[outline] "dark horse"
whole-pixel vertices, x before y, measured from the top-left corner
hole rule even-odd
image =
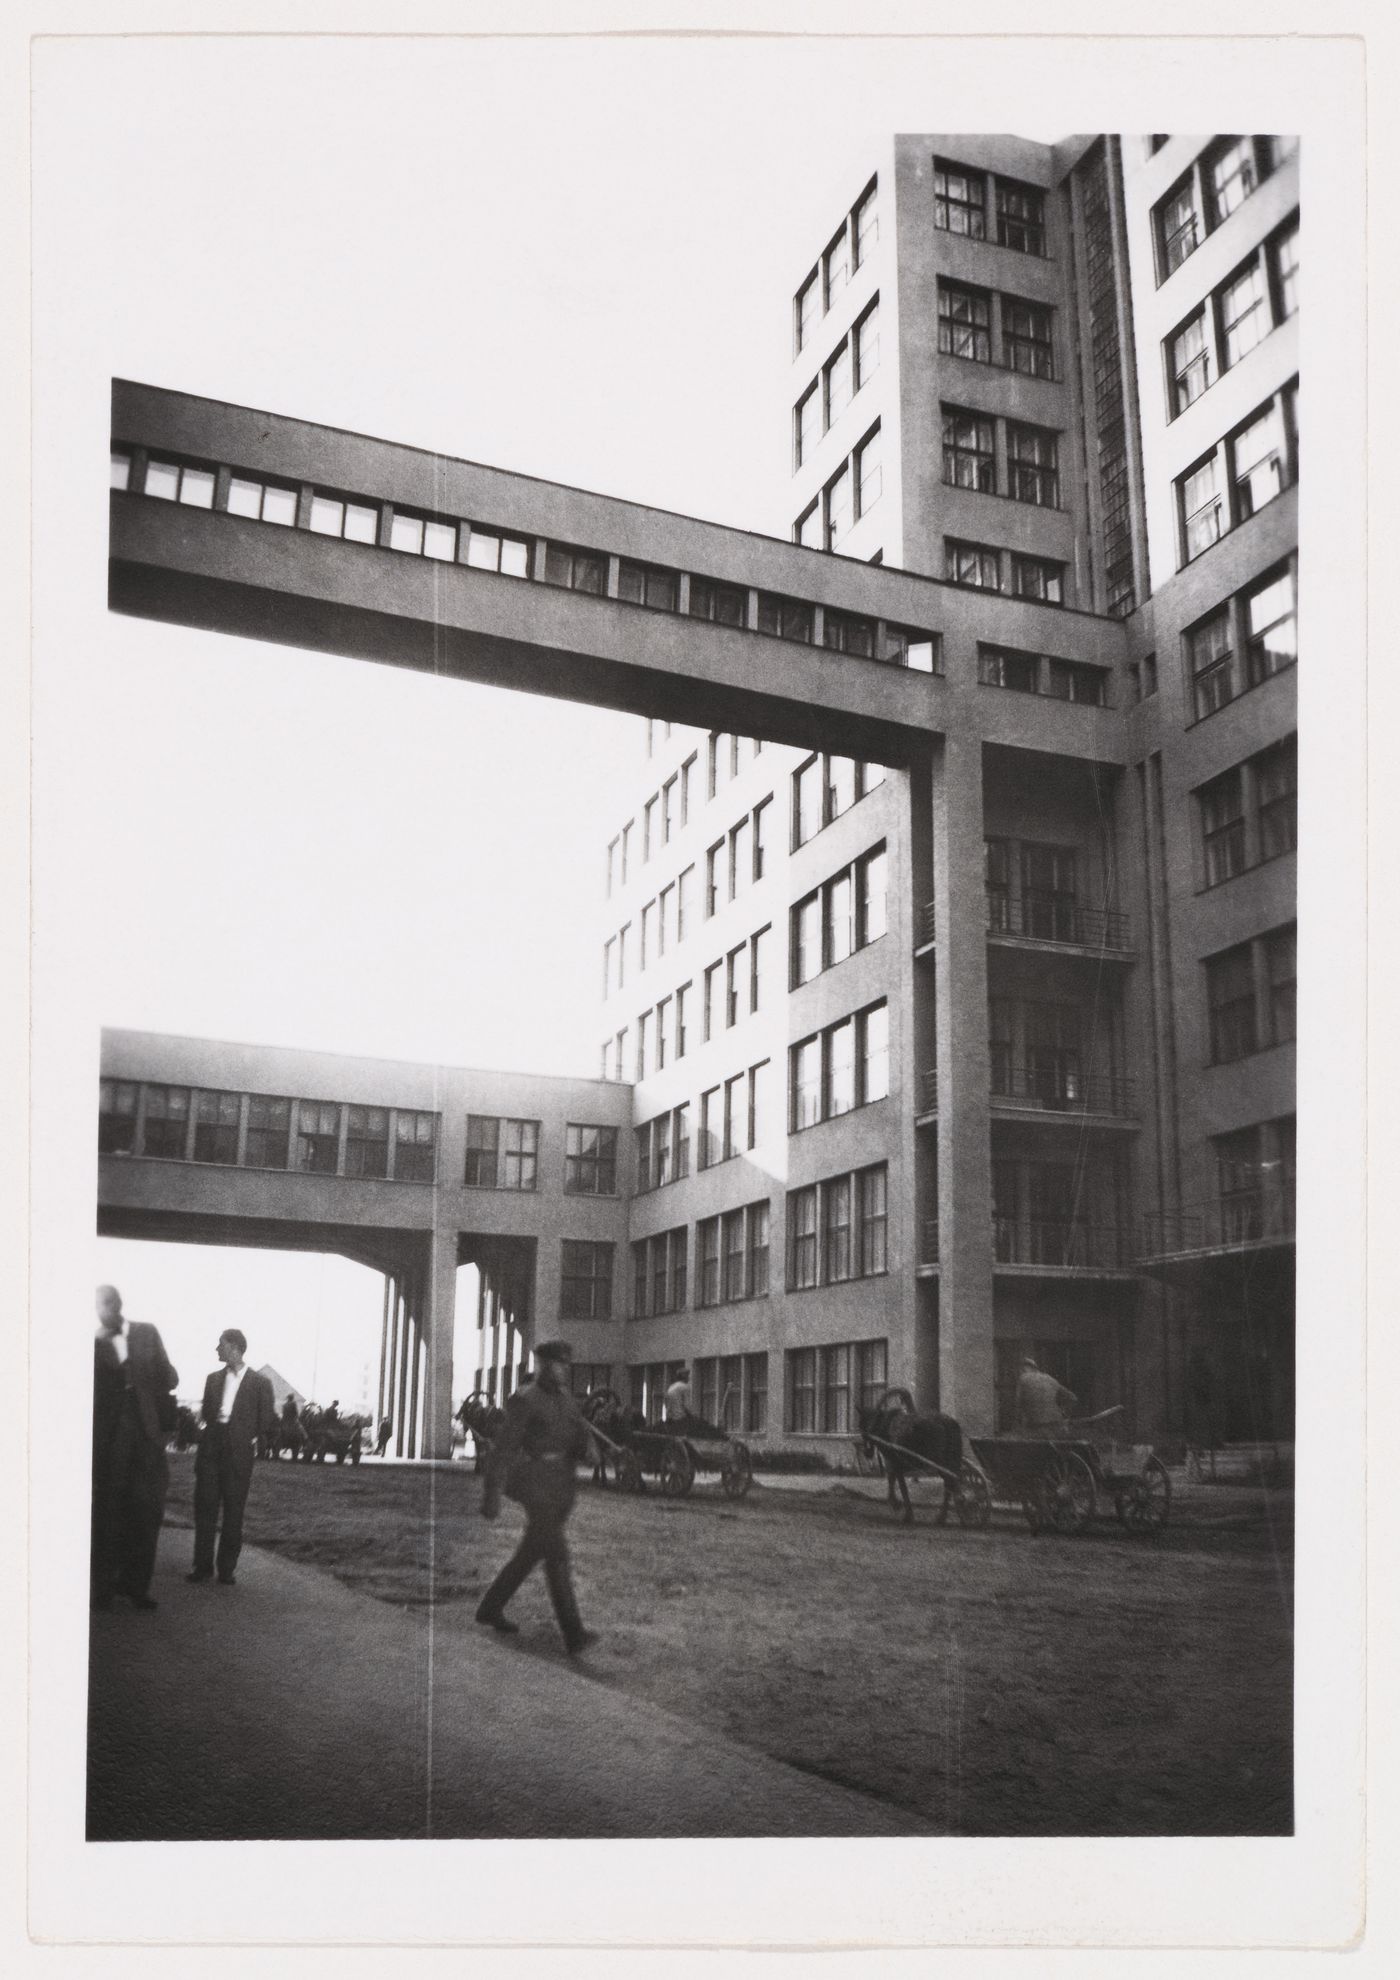
[[[623,1483],[625,1461],[621,1451],[630,1444],[634,1432],[645,1428],[645,1419],[639,1410],[623,1402],[611,1388],[603,1388],[591,1392],[582,1403],[582,1412],[589,1423],[607,1443],[600,1441],[595,1446],[594,1482],[606,1486],[608,1461],[612,1458],[616,1480]],[[608,1450],[608,1444],[619,1447],[616,1451]]]
[[[920,1414],[915,1411],[912,1395],[905,1389],[888,1389],[874,1405],[859,1409],[858,1418],[867,1456],[878,1456],[886,1469],[890,1509],[896,1508],[896,1485],[902,1497],[905,1523],[912,1523],[913,1513],[905,1472],[923,1472],[927,1469],[887,1447],[894,1445],[934,1463],[942,1474],[944,1489],[938,1523],[946,1523],[950,1506],[957,1497],[962,1463],[963,1435],[955,1419],[941,1414]]]
[[[473,1437],[475,1451],[475,1471],[481,1474],[491,1442],[505,1421],[505,1410],[495,1403],[488,1390],[479,1389],[472,1392],[460,1406],[456,1414],[465,1431]]]

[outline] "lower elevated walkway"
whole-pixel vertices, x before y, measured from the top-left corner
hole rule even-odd
[[[91,1617],[88,1834],[91,1841],[908,1835],[933,1831],[912,1814],[771,1760],[589,1678],[585,1664],[480,1630],[464,1605],[416,1615],[349,1591],[330,1575],[245,1548],[235,1587],[187,1584],[189,1531],[166,1529],[152,1591],[159,1610],[140,1614],[123,1605]]]

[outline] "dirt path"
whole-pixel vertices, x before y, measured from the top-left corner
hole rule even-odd
[[[604,1635],[590,1662],[595,1678],[797,1766],[901,1804],[957,1834],[1284,1834],[1291,1827],[1291,1535],[1255,1516],[1174,1524],[1160,1544],[1134,1542],[1108,1525],[1077,1539],[1037,1537],[1004,1512],[982,1533],[935,1527],[924,1509],[912,1530],[895,1525],[880,1504],[854,1494],[761,1490],[732,1506],[703,1484],[685,1501],[583,1490],[570,1532],[585,1615]],[[309,1468],[260,1466],[249,1505],[248,1539],[325,1569],[368,1596],[435,1614],[438,1629],[471,1629],[472,1607],[519,1532],[513,1508],[493,1530],[479,1518],[479,1485],[468,1471]],[[542,1585],[532,1581],[517,1599],[522,1651],[554,1654],[557,1644]]]

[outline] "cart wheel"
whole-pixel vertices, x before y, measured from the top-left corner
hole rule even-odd
[[[1096,1499],[1093,1475],[1085,1461],[1074,1451],[1063,1451],[1047,1471],[1045,1484],[1050,1522],[1057,1532],[1068,1535],[1078,1533],[1094,1515]]]
[[[742,1499],[748,1492],[752,1483],[752,1464],[748,1448],[743,1442],[735,1441],[728,1445],[724,1464],[721,1471],[721,1485],[725,1496],[732,1499]]]
[[[983,1528],[989,1523],[992,1511],[992,1502],[990,1488],[984,1475],[973,1465],[965,1464],[961,1467],[954,1503],[959,1523],[966,1528]]]
[[[1130,1532],[1141,1535],[1156,1534],[1164,1527],[1169,1515],[1171,1496],[1171,1484],[1169,1475],[1161,1460],[1154,1455],[1148,1458],[1141,1472],[1122,1490],[1116,1494],[1115,1507],[1120,1521]]]
[[[661,1457],[659,1471],[661,1490],[666,1497],[682,1497],[689,1493],[694,1482],[695,1472],[694,1460],[687,1445],[680,1439],[667,1441]]]
[[[616,1459],[617,1483],[621,1489],[636,1493],[644,1491],[645,1487],[640,1461],[635,1451],[624,1446],[618,1453]]]

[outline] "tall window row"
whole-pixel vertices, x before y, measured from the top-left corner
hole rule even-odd
[[[793,526],[793,540],[801,546],[833,552],[838,551],[854,526],[876,507],[883,490],[881,427],[877,421],[826,483],[821,492],[800,515]],[[853,647],[824,633],[823,644],[845,651],[862,651],[865,657],[874,657],[874,625],[871,621],[871,642],[868,648]],[[826,619],[838,621],[845,616],[828,611]]]
[[[883,1338],[792,1349],[786,1355],[785,1428],[794,1433],[849,1435],[859,1426],[861,1410],[875,1407],[888,1386],[888,1340]]]
[[[1158,285],[1167,279],[1196,249],[1207,236],[1217,230],[1297,148],[1296,137],[1228,135],[1216,138],[1198,157],[1152,211]]]
[[[936,157],[933,161],[934,227],[971,240],[988,242],[1042,258],[1048,254],[1046,191],[1009,177]]]
[[[822,437],[829,432],[878,371],[880,347],[879,296],[875,296],[793,407],[793,465],[795,473],[810,460]]]
[[[1204,888],[1216,887],[1263,863],[1297,849],[1297,735],[1292,735],[1222,772],[1195,790],[1200,880]]]
[[[1288,559],[1212,610],[1183,633],[1189,721],[1203,720],[1297,663],[1296,588],[1296,558]]]
[[[948,582],[1055,605],[1064,604],[1064,563],[981,543],[945,537],[945,578]]]
[[[824,753],[812,755],[794,771],[792,781],[792,850],[799,848],[886,781],[883,766]]]
[[[1209,1063],[1219,1066],[1296,1039],[1296,924],[1290,924],[1203,959],[1209,1038]]]
[[[1052,429],[943,404],[942,409],[943,480],[947,485],[975,492],[1004,496],[1026,505],[1056,509],[1060,506],[1059,435]]]
[[[888,1167],[882,1163],[852,1173],[839,1175],[789,1193],[787,1201],[787,1290],[795,1291],[885,1274],[888,1269]]]
[[[793,906],[790,912],[790,987],[795,989],[882,937],[887,929],[887,854],[883,842],[835,874]]]
[[[994,365],[1029,376],[1052,379],[1056,376],[1054,345],[1053,311],[1049,306],[950,279],[938,279],[938,348],[940,353],[987,365]]]
[[[878,180],[873,177],[794,297],[794,340],[797,353],[808,346],[819,324],[841,296],[853,274],[866,265],[879,239]]]
[[[887,1003],[881,1000],[792,1045],[789,1055],[789,1129],[794,1133],[889,1096],[889,1027]]]
[[[978,642],[978,680],[981,685],[1102,707],[1110,705],[1109,685],[1110,670],[1100,666],[1012,648]]]
[[[1295,378],[1217,444],[1176,482],[1181,539],[1180,564],[1184,567],[1233,529],[1263,509],[1296,481],[1298,469],[1296,414],[1297,383]]]
[[[245,1167],[396,1181],[431,1182],[436,1178],[437,1114],[415,1110],[307,1100],[105,1078],[99,1083],[99,1152]]]
[[[1164,344],[1169,416],[1178,416],[1297,310],[1299,299],[1299,217],[1296,211],[1186,318]]]

